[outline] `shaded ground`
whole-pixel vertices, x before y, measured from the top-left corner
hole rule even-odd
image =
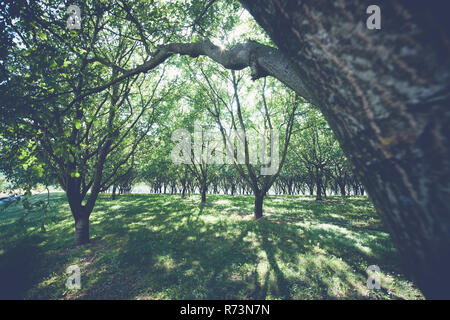
[[[40,216],[30,217],[25,224],[14,224],[22,211],[19,207],[12,207],[0,215],[0,298],[37,299],[369,299],[424,299],[411,281],[401,275],[397,253],[368,200],[362,197],[333,197],[328,201],[316,202],[307,197],[287,196],[269,196],[264,203],[265,218],[259,221],[252,220],[253,197],[239,196],[208,195],[206,206],[199,206],[199,196],[182,200],[179,195],[122,195],[115,201],[111,201],[108,195],[102,195],[91,217],[91,244],[81,248],[72,248],[74,224],[64,194],[53,194],[51,212],[57,222],[46,225],[47,233],[40,232]],[[81,268],[81,291],[71,291],[65,288],[67,267],[74,264]],[[382,271],[381,290],[368,290],[366,268],[373,264],[378,265]]]

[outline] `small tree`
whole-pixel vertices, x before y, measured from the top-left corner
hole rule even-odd
[[[203,85],[203,94],[207,96],[210,103],[205,106],[215,120],[222,136],[223,142],[227,150],[227,155],[231,155],[234,167],[241,177],[251,189],[255,197],[254,215],[256,220],[263,216],[263,204],[264,198],[278,176],[285,161],[296,113],[300,100],[298,96],[294,97],[272,83],[277,90],[276,98],[270,101],[266,99],[266,79],[258,89],[260,96],[259,105],[261,118],[260,127],[263,131],[258,131],[256,123],[247,118],[248,114],[244,113],[241,102],[239,85],[243,78],[242,74],[231,71],[231,79],[228,72],[223,74],[227,80],[220,87],[214,86],[208,74],[202,71],[206,84]],[[259,145],[259,151],[262,156],[261,161],[265,157],[267,149],[270,153],[270,166],[273,171],[265,175],[263,165],[257,165],[251,160],[258,150],[255,145],[250,145],[249,135],[251,131],[256,132],[262,139]],[[274,132],[282,131],[283,142],[280,160],[278,162],[274,159],[280,155],[276,154],[278,151],[277,146],[280,141],[273,141],[279,137]],[[233,87],[231,94],[223,87],[229,84]],[[233,133],[237,135],[237,144],[235,149],[235,143],[232,139]],[[269,140],[271,146],[266,149],[265,144]],[[256,104],[248,107],[256,108]],[[243,148],[243,150],[236,149]]]
[[[322,195],[324,192],[323,180],[325,168],[330,165],[333,158],[333,152],[338,145],[330,129],[327,125],[325,121],[316,110],[311,109],[308,116],[305,120],[305,124],[307,127],[298,138],[297,143],[292,149],[307,168],[311,168],[309,171],[311,175],[314,175],[316,188],[316,200],[322,200]]]

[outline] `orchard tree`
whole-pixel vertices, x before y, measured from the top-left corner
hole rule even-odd
[[[245,73],[227,72],[214,72],[210,69],[205,71],[201,70],[204,79],[201,83],[200,91],[206,108],[216,123],[222,138],[222,145],[226,158],[231,158],[234,168],[252,191],[255,197],[254,215],[256,220],[263,216],[263,204],[264,198],[271,187],[276,180],[282,168],[285,161],[294,122],[300,102],[297,96],[291,94],[279,85],[271,82],[269,90],[266,86],[266,79],[251,91],[245,85]],[[260,97],[256,99],[243,99],[243,94],[248,95],[252,93]],[[268,100],[266,91],[270,91],[271,99]],[[212,80],[213,74],[220,75]],[[251,118],[256,113],[259,117]],[[281,138],[282,144],[277,140]],[[233,90],[227,90],[228,86]],[[257,154],[260,158],[258,163]]]
[[[307,119],[305,119],[304,124],[307,128],[299,135],[297,140],[299,144],[292,147],[293,151],[309,170],[309,173],[314,175],[316,187],[316,200],[322,200],[322,194],[324,191],[323,179],[326,168],[330,165],[333,158],[333,153],[336,148],[337,142],[327,124],[316,110],[312,109],[309,113]]]
[[[31,143],[32,152],[27,155],[31,161],[35,157],[42,162],[65,191],[75,222],[75,246],[89,242],[89,219],[99,193],[115,181],[119,169],[131,159],[140,141],[145,137],[152,127],[155,106],[167,95],[168,89],[159,89],[162,79],[163,71],[130,77],[125,81],[116,83],[105,90],[88,96],[83,94],[86,89],[99,83],[116,79],[123,68],[129,65],[132,55],[133,42],[126,37],[127,28],[118,24],[112,17],[115,12],[113,6],[100,3],[85,11],[86,21],[83,29],[78,32],[68,30],[61,26],[61,9],[47,11],[43,4],[34,3],[24,8],[19,20],[14,26],[19,42],[14,48],[8,64],[9,78],[7,82],[8,94],[16,95],[16,83],[26,96],[9,100],[6,106],[19,112],[6,119],[11,128],[15,128],[24,143]],[[109,157],[120,149],[122,156],[107,175],[104,169]],[[14,140],[1,142],[10,148]],[[143,93],[142,86],[151,88]],[[45,56],[38,53],[43,51],[47,52]],[[112,35],[115,30],[119,36]]]

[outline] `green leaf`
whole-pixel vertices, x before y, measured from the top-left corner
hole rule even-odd
[[[79,172],[73,172],[69,175],[71,175],[71,177],[79,178],[80,176]]]
[[[63,65],[63,67],[66,67],[70,65],[71,63],[71,61],[65,59]]]
[[[47,40],[47,36],[46,33],[41,32],[40,34],[39,32],[39,38],[40,36],[41,40],[45,40],[43,41]]]

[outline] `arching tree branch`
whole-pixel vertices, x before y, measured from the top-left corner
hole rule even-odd
[[[151,71],[164,62],[170,57],[175,54],[186,55],[195,58],[201,56],[207,56],[227,69],[236,70],[241,70],[247,67],[251,68],[252,79],[255,80],[262,77],[272,76],[280,81],[292,89],[301,96],[311,101],[314,100],[308,92],[304,83],[297,73],[295,67],[278,49],[252,41],[235,45],[229,49],[224,49],[214,44],[208,39],[201,42],[191,43],[174,43],[160,46],[158,50],[152,54],[152,58],[148,61],[137,67],[123,72],[122,75],[107,83],[97,87],[89,89],[79,95],[78,101],[89,95],[100,92],[119,82],[137,74]]]

